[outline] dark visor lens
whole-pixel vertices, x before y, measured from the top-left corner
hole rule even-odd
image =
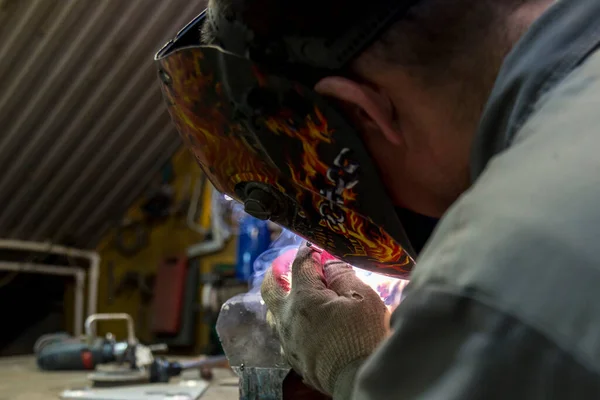
[[[156,59],[162,58],[172,53],[173,52],[186,47],[201,45],[200,35],[201,29],[206,19],[207,10],[204,11],[187,24],[184,28],[181,29],[173,39],[163,46],[163,48],[156,54]]]

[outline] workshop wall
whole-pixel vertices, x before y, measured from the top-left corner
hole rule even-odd
[[[191,194],[190,181],[193,185],[202,175],[202,172],[189,152],[183,149],[174,156],[171,163],[173,180],[169,184],[174,191],[175,204],[181,204],[182,212],[151,224],[148,229],[149,233],[147,243],[140,251],[132,255],[126,255],[115,246],[116,229],[108,233],[97,248],[102,259],[99,287],[98,313],[129,313],[136,321],[136,334],[143,342],[152,340],[150,331],[151,305],[144,301],[143,289],[132,287],[127,291],[127,286],[135,286],[135,284],[122,286],[127,281],[131,282],[136,279],[128,279],[136,276],[141,277],[156,273],[159,263],[166,257],[184,255],[187,247],[203,240],[203,235],[192,230],[186,225],[187,207],[184,202]],[[230,240],[223,251],[214,255],[207,256],[200,260],[200,273],[205,274],[216,264],[231,264],[234,260],[235,240]],[[197,318],[197,328],[198,336],[195,346],[196,351],[202,351],[208,342],[210,327],[204,325],[201,318]],[[125,336],[125,326],[115,323],[106,323],[99,326],[98,333],[103,334],[110,331],[120,338]],[[134,221],[143,215],[141,208],[146,198],[142,198],[132,206],[125,218]],[[207,228],[210,222],[209,213],[205,212],[197,221]],[[210,196],[204,196],[201,207],[210,207]],[[199,294],[197,303],[201,303]]]

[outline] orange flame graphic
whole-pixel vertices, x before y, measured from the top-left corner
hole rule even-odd
[[[280,171],[261,158],[260,153],[245,141],[246,130],[233,116],[232,106],[223,89],[223,84],[215,78],[213,71],[203,71],[204,51],[216,51],[197,48],[174,53],[160,62],[162,67],[172,78],[171,84],[162,86],[169,106],[169,111],[187,147],[191,149],[207,176],[220,191],[235,198],[235,184],[250,181],[268,183],[282,191],[295,198],[302,205],[304,197],[310,193],[312,206],[317,212],[322,205],[329,202],[320,192],[329,188],[321,186],[327,183],[327,174],[331,166],[319,157],[319,146],[332,145],[334,132],[322,112],[316,107],[300,121],[291,120],[284,110],[279,114],[266,119],[265,126],[276,135],[284,135],[300,142],[303,150],[299,164],[288,163],[292,182],[283,182]],[[323,231],[320,239],[328,243],[327,250],[336,253],[336,243],[332,238],[336,234],[344,237],[353,245],[348,248],[348,257],[361,257],[375,263],[382,273],[386,274],[406,276],[413,261],[386,232],[352,209],[358,195],[351,189],[345,189],[341,195],[343,204],[334,212],[343,214],[344,224],[331,224],[324,217],[319,223]],[[255,73],[260,85],[268,84],[266,78],[256,68]],[[289,183],[293,183],[294,192],[289,194]],[[309,232],[297,232],[306,236]],[[342,249],[337,248],[338,255]]]

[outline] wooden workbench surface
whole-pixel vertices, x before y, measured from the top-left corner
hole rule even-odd
[[[0,400],[57,400],[61,392],[67,389],[82,387],[88,383],[85,372],[43,372],[38,369],[32,356],[26,357],[16,357],[0,358]],[[214,370],[214,379],[209,388],[201,398],[201,400],[238,400],[238,394],[235,376],[228,370]]]

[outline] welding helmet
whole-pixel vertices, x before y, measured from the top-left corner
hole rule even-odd
[[[269,219],[287,228],[339,258],[357,267],[392,276],[406,278],[414,264],[415,254],[372,160],[361,141],[360,135],[334,104],[317,94],[312,88],[321,77],[345,72],[349,63],[376,39],[416,1],[375,0],[344,28],[303,35],[300,28],[290,31],[295,13],[286,14],[279,25],[282,34],[264,35],[259,17],[245,15],[245,3],[253,2],[254,9],[260,0],[236,0],[237,9],[224,16],[208,11],[203,12],[185,27],[155,55],[162,88],[172,119],[186,146],[191,150],[201,167],[216,189],[242,203],[247,213],[261,219]],[[203,24],[212,24],[211,29],[217,33],[217,45],[201,45],[200,32]],[[332,0],[334,13],[340,13],[340,19],[352,3]],[[320,11],[315,8],[313,24],[325,27],[327,21],[318,21]],[[296,2],[287,0],[270,3],[290,4]],[[265,12],[284,12],[265,8]]]

